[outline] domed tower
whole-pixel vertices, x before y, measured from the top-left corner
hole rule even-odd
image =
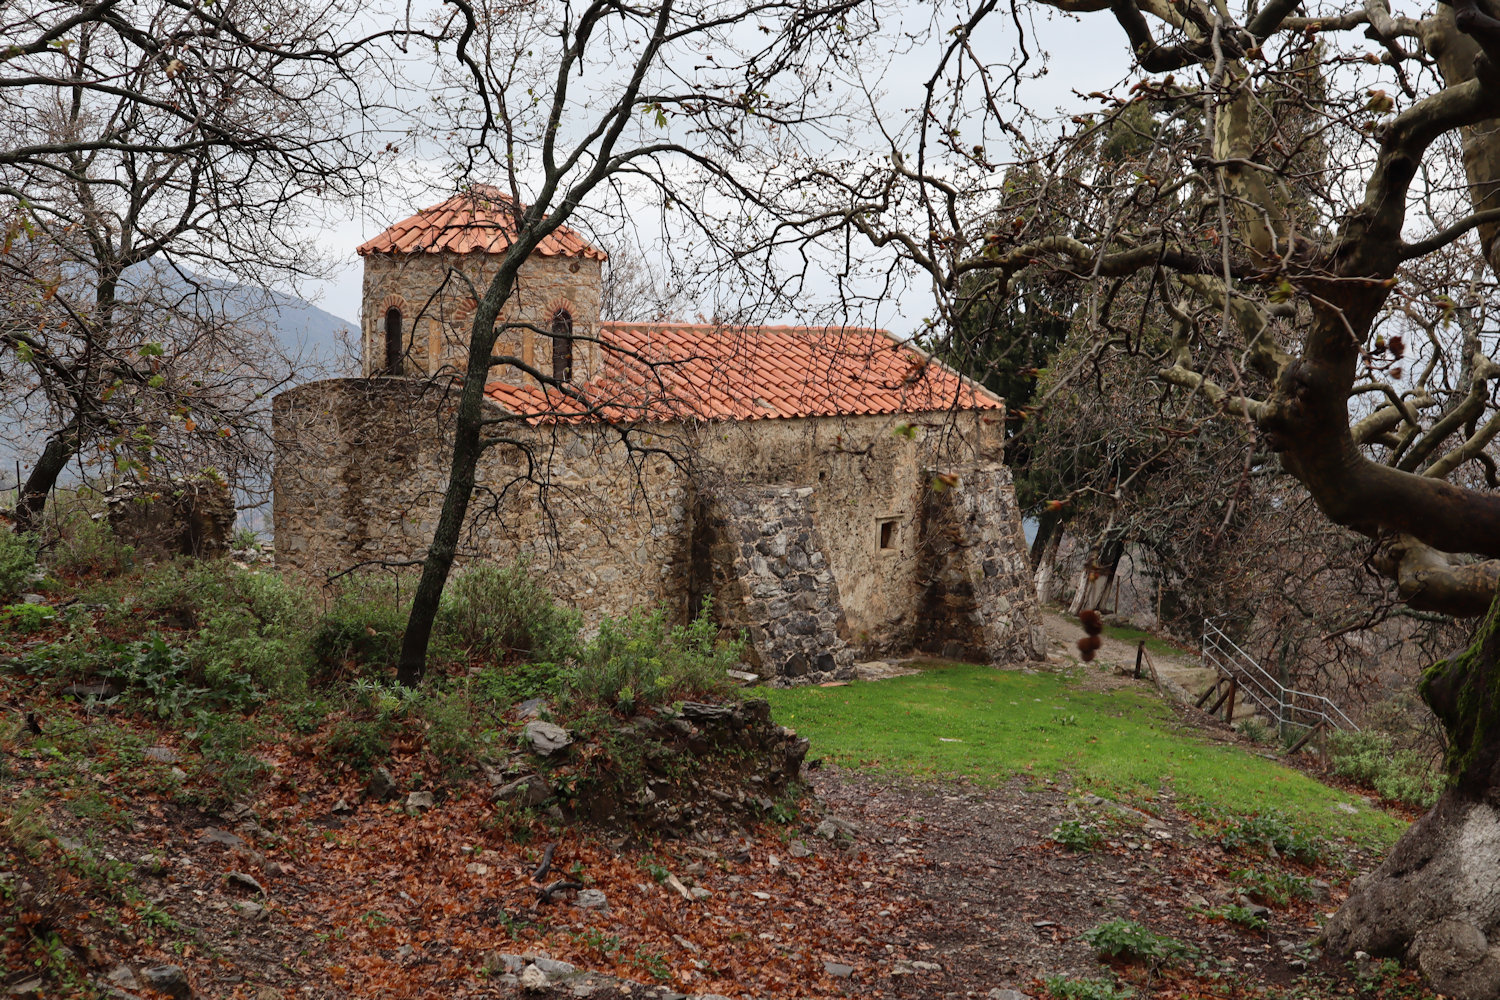
[[[514,238],[520,209],[510,197],[491,185],[475,185],[394,225],[356,249],[363,259],[363,375],[423,375],[444,372],[463,373],[477,296],[482,296]],[[603,362],[597,344],[604,254],[566,225],[545,238],[520,269],[514,293],[502,311],[494,355],[517,357],[525,364],[562,379],[581,383],[597,375]],[[492,369],[491,380],[522,384],[533,382],[521,369],[505,364]]]

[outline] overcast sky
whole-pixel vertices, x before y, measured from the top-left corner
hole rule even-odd
[[[1038,50],[1046,54],[1046,76],[1026,82],[1020,94],[1027,105],[1038,112],[1066,109],[1071,113],[1085,106],[1072,93],[1109,89],[1125,75],[1127,51],[1119,28],[1108,14],[1071,18],[1034,4],[1036,21],[1029,45],[1035,61]],[[343,265],[330,280],[309,282],[300,290],[320,307],[354,324],[359,321],[362,269],[354,247],[386,228],[390,223],[441,199],[431,194],[412,194],[412,203],[403,206],[399,179],[394,179],[379,203],[356,207],[353,216],[332,221],[318,236],[318,243]],[[927,49],[891,58],[880,79],[892,110],[910,106],[917,98],[922,83],[933,71],[933,49]],[[910,333],[910,325],[929,311],[928,293],[919,287],[905,290],[878,319],[897,333]],[[988,36],[976,39],[977,46],[1013,47],[1015,34],[1008,17],[991,17]],[[913,16],[926,22],[928,8],[920,2],[911,5]],[[808,293],[815,298],[820,291],[815,282]]]

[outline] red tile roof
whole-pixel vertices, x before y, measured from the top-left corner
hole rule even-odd
[[[476,185],[393,225],[377,236],[360,245],[356,252],[361,256],[371,253],[502,253],[512,244],[515,234],[515,202],[495,186]],[[541,241],[534,253],[547,257],[583,257],[603,261],[607,254],[589,244],[576,230],[561,226]]]
[[[1003,410],[1003,400],[944,366],[899,343],[884,331],[862,328],[773,326],[761,327],[655,323],[642,324],[604,323],[599,331],[606,357],[603,374],[579,388],[580,399],[537,385],[489,384],[486,395],[508,410],[539,423],[589,421],[748,420],[862,414],[920,413],[956,409]]]

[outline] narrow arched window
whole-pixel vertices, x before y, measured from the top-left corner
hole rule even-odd
[[[404,347],[404,341],[402,327],[402,314],[400,308],[390,307],[385,314],[385,370],[387,374],[396,375],[402,374]]]
[[[570,382],[573,377],[573,323],[570,313],[566,310],[558,310],[554,315],[551,325],[552,353],[552,377],[561,382]]]

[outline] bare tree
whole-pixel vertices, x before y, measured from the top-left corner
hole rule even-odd
[[[799,271],[778,277],[773,264],[786,237],[775,225],[788,215],[783,203],[786,182],[776,169],[808,154],[801,133],[809,129],[828,142],[839,122],[826,94],[830,80],[849,65],[871,25],[869,5],[861,0],[672,0],[628,6],[602,1],[521,6],[453,0],[458,19],[445,27],[459,71],[446,134],[460,136],[466,147],[465,173],[498,180],[514,211],[508,249],[486,285],[471,290],[476,303],[454,427],[455,441],[447,489],[405,632],[397,678],[406,685],[420,681],[438,603],[453,562],[476,484],[476,466],[485,447],[519,443],[506,433],[507,418],[486,418],[483,395],[494,366],[505,366],[557,394],[569,418],[602,414],[559,370],[545,371],[519,357],[494,354],[497,339],[518,325],[501,319],[523,263],[544,238],[575,217],[625,218],[624,205],[651,202],[661,207],[664,232],[677,234],[679,251],[711,265],[722,290],[741,299],[719,317],[739,320],[748,303],[785,302],[797,289]]]
[[[658,272],[640,251],[625,241],[602,241],[608,258],[604,266],[600,312],[602,318],[615,321],[640,322],[683,321],[687,305],[681,286],[674,287],[670,276]]]
[[[1500,18],[1490,0],[1459,0],[1423,18],[1395,16],[1383,0],[1347,5],[1157,3],[1152,0],[1036,0],[1044,6],[1116,21],[1134,68],[1117,92],[1090,95],[1098,110],[1058,123],[1033,123],[1007,98],[1025,70],[1024,58],[988,58],[990,41],[1027,5],[978,0],[960,11],[912,128],[896,137],[887,166],[872,165],[855,181],[829,174],[842,196],[842,218],[878,247],[895,247],[932,278],[946,324],[962,315],[961,292],[1005,299],[1020,276],[1039,270],[1071,277],[1084,289],[1078,319],[1089,340],[1049,391],[1058,394],[1095,371],[1093,359],[1111,351],[1150,359],[1150,381],[1123,390],[1170,394],[1174,404],[1253,429],[1252,471],[1275,462],[1298,481],[1321,514],[1381,545],[1374,562],[1411,608],[1474,618],[1493,608],[1500,571],[1500,499],[1487,488],[1495,465],[1486,452],[1500,427],[1494,406],[1494,336],[1470,321],[1492,310],[1500,245]],[[1421,692],[1448,732],[1450,788],[1328,926],[1331,947],[1414,959],[1444,993],[1478,998],[1500,994],[1500,966],[1482,944],[1500,930],[1500,896],[1465,888],[1500,866],[1495,805],[1500,779],[1500,610],[1491,610],[1469,650],[1426,672]],[[1062,166],[1094,133],[1143,103],[1176,128],[1154,130],[1130,168],[1083,185]],[[1015,214],[1015,226],[995,227],[1009,207],[998,163],[1017,151],[1027,168],[1054,180],[1061,204],[1080,206],[1059,226],[1056,213]],[[1056,146],[1029,146],[1026,134],[1059,134]],[[1293,504],[1284,516],[1310,517],[1307,506]],[[901,215],[884,210],[893,204],[918,205]]]
[[[0,369],[14,386],[11,420],[46,434],[19,494],[13,518],[22,530],[34,523],[67,463],[100,447],[115,463],[145,474],[170,458],[231,473],[266,454],[257,408],[269,391],[288,376],[289,360],[278,356],[263,324],[237,327],[225,313],[247,305],[223,294],[223,281],[268,284],[317,269],[317,256],[293,236],[308,199],[344,196],[358,190],[369,165],[356,140],[369,38],[352,38],[356,4],[240,0],[210,5],[164,0],[141,3],[51,3],[42,0],[5,5],[5,47],[0,62],[0,198],[4,199],[5,248],[0,273],[10,308],[0,329]]]

